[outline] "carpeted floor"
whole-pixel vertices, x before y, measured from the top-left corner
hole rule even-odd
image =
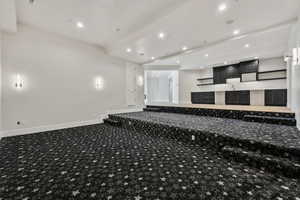
[[[221,118],[202,116],[191,115],[160,112],[137,112],[133,113],[128,113],[113,115],[118,116],[123,118],[134,119],[142,121],[155,123],[188,129],[215,134],[227,136],[234,138],[248,140],[270,144],[285,148],[298,149],[300,152],[300,131],[295,127],[290,126],[269,124],[261,123],[247,122],[240,120]]]
[[[218,156],[215,152],[196,145],[184,144],[177,141],[154,137],[149,135],[101,124],[96,125],[37,134],[7,138],[3,138],[0,143],[0,200],[31,200],[90,199],[107,200],[111,199],[122,200],[130,199],[134,200],[193,199],[197,200],[206,199],[220,200],[225,199],[253,200],[264,199],[280,200],[287,199],[300,200],[300,181],[261,171],[242,164],[229,161]]]

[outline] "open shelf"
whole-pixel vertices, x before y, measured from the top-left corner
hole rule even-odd
[[[197,86],[202,86],[215,85],[212,83],[209,83],[205,84],[197,84]]]
[[[275,80],[286,79],[287,77],[287,70],[283,69],[281,70],[277,70],[261,72],[258,72],[257,76],[257,80],[260,81]]]
[[[198,81],[209,80],[211,80],[209,79],[213,80],[213,77],[209,77],[211,78],[203,78],[197,79]]]
[[[208,78],[201,78],[197,79],[198,83],[197,86],[198,86],[213,85],[214,83],[214,81],[212,77]]]
[[[253,82],[257,81],[257,72],[251,72],[249,73],[245,73],[241,74],[241,82]]]

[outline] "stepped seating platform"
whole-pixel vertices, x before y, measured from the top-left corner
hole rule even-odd
[[[140,112],[119,114],[109,115],[109,119],[119,122],[121,127],[131,130],[137,130],[156,137],[163,137],[176,140],[187,143],[196,143],[210,148],[215,150],[219,153],[230,159],[234,159],[242,162],[251,163],[257,167],[263,167],[273,172],[275,171],[287,176],[300,176],[299,170],[300,156],[300,132],[296,127],[283,125],[278,125],[245,121],[233,119],[204,116],[163,112],[145,112]],[[271,168],[267,167],[270,165],[275,166]],[[286,173],[288,170],[291,172]]]
[[[296,126],[295,113],[291,112],[288,108],[284,107],[260,106],[246,106],[224,105],[215,105],[195,104],[183,105],[175,104],[170,105],[149,105],[143,110],[146,111],[160,112],[175,113],[188,114],[202,116],[218,117],[222,118],[237,119],[248,121],[259,122],[274,124],[286,125],[291,126]]]
[[[251,151],[236,147],[224,146],[221,151],[224,157],[225,157],[232,160],[240,162],[244,162],[249,165],[254,167],[266,169],[274,173],[280,173],[290,178],[300,178],[300,163],[297,159],[280,157],[268,154],[264,154],[258,151]]]
[[[244,117],[244,121],[254,122],[267,123],[272,124],[285,125],[292,126],[296,126],[296,119],[294,118],[281,117],[267,116],[249,115],[245,115]]]
[[[106,124],[108,124],[114,126],[121,126],[121,123],[119,121],[108,118],[106,119],[105,119],[102,121]]]

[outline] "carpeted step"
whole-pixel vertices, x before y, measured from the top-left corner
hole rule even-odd
[[[289,158],[289,159],[281,157],[279,157],[267,154],[264,154],[260,152],[251,151],[236,147],[226,146],[224,146],[221,150],[223,156],[229,159],[239,162],[243,162],[253,167],[260,168],[264,168],[264,169],[273,173],[280,173],[285,176],[292,178],[300,178],[300,163],[295,160]]]
[[[250,115],[245,115],[243,119],[245,120],[243,121],[256,122],[263,123],[276,124],[281,125],[296,126],[296,119],[294,118],[277,117],[273,116],[268,116]]]
[[[270,112],[258,111],[236,110],[221,109],[203,108],[190,107],[170,106],[155,106],[147,105],[147,107],[145,111],[147,111],[147,109],[159,109],[159,112],[174,113],[186,114],[202,116],[208,116],[222,118],[236,119],[243,120],[246,115],[264,116],[268,117],[285,118],[289,118],[292,120],[288,120],[286,124],[282,124],[283,125],[287,125],[294,126],[296,125],[295,118],[295,113],[283,112]],[[277,121],[276,120],[275,124],[281,124]],[[272,119],[267,121],[272,122]]]
[[[143,109],[144,111],[155,112],[160,112],[161,109],[160,108],[148,107]]]
[[[118,127],[122,125],[120,121],[108,118],[107,118],[102,121],[106,124],[108,124],[113,126],[117,126]]]
[[[255,140],[250,138],[240,137],[235,137],[231,135],[223,134],[222,130],[214,132],[205,131],[177,126],[171,124],[161,123],[158,121],[150,121],[139,119],[135,119],[124,116],[118,115],[109,115],[109,118],[113,120],[120,121],[123,128],[130,130],[137,130],[144,133],[157,137],[163,137],[187,143],[192,143],[205,146],[214,149],[219,150],[226,146],[236,147],[246,149],[250,151],[256,151],[258,150],[264,154],[269,154],[278,157],[289,159],[294,159],[300,161],[300,152],[299,148],[288,146],[282,146],[262,141],[264,140]]]

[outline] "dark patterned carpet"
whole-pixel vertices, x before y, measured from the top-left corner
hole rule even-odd
[[[23,136],[3,138],[0,143],[0,200],[58,200],[63,199],[78,200],[96,199],[107,200],[111,199],[122,200],[148,200],[178,199],[182,200],[191,199],[199,200],[203,199],[256,200],[262,199],[281,200],[289,199],[300,200],[300,181],[269,173],[219,157],[215,152],[195,144],[185,144],[177,141],[164,138],[151,136],[145,133],[135,132],[103,124]]]
[[[137,112],[133,113],[128,113],[113,115],[118,116],[123,118],[140,120],[141,121],[154,123],[176,127],[204,132],[221,135],[228,136],[237,139],[242,139],[265,143],[274,145],[285,148],[296,149],[300,150],[300,131],[296,127],[270,124],[249,122],[233,119],[220,118],[212,117],[191,115],[160,112]]]

